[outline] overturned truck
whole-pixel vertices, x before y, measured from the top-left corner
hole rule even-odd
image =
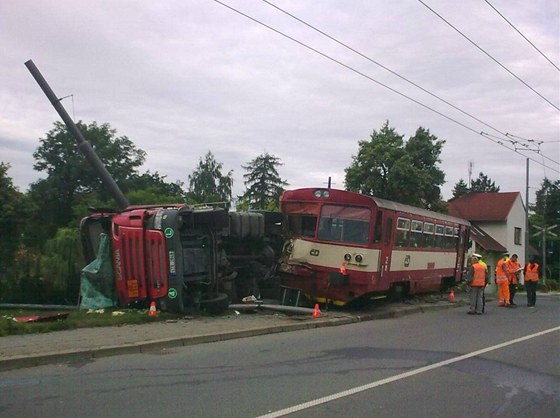
[[[88,142],[83,136],[33,62],[30,60],[24,63],[63,120],[86,158],[97,170],[101,179],[119,206],[118,210],[99,209],[82,220],[80,226],[81,237],[86,261],[92,263],[102,257],[99,250],[106,247],[110,266],[104,277],[96,276],[97,284],[110,282],[104,293],[111,293],[120,306],[139,305],[144,307],[154,300],[162,310],[173,312],[189,312],[200,309],[217,314],[227,309],[229,302],[253,294],[258,295],[262,286],[275,291],[274,275],[276,264],[276,249],[281,245],[281,214],[276,212],[231,212],[221,207],[197,206],[188,204],[131,206]]]

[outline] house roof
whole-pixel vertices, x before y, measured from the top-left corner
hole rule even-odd
[[[502,253],[507,252],[507,249],[499,243],[484,231],[480,228],[476,226],[471,224],[470,235],[470,239],[474,240],[478,245],[487,251],[498,252]]]
[[[520,196],[520,192],[481,192],[479,193],[472,193],[452,199],[448,202],[448,211],[449,215],[460,217],[472,221],[506,221],[509,214],[516,200]]]

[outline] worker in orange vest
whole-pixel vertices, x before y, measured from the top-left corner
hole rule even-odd
[[[510,301],[509,286],[508,276],[506,264],[509,260],[507,252],[497,263],[495,273],[495,282],[498,288],[498,305],[506,307],[510,305]]]
[[[518,262],[518,258],[517,254],[513,254],[510,259],[506,262],[506,266],[508,274],[509,287],[510,299],[509,298],[510,305],[515,306],[514,299],[515,294],[517,289],[517,285],[519,284],[519,277],[522,270],[520,263]]]
[[[525,286],[527,294],[527,306],[531,308],[535,308],[536,298],[536,293],[537,285],[540,275],[540,267],[538,263],[536,263],[534,257],[531,257],[530,262],[525,265],[524,272],[524,276]]]
[[[470,309],[467,314],[474,315],[481,315],[483,312],[483,295],[484,289],[488,281],[488,272],[484,265],[479,263],[479,257],[473,255],[471,259],[472,263],[467,273],[466,279],[467,283],[470,287]]]

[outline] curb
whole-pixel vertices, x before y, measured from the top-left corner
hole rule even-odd
[[[171,348],[188,346],[278,333],[345,325],[373,320],[397,318],[413,314],[459,307],[464,305],[456,302],[439,305],[425,304],[396,309],[391,309],[385,312],[377,312],[340,318],[327,318],[292,324],[261,327],[244,330],[200,335],[189,337],[184,336],[167,338],[143,342],[97,347],[89,349],[81,349],[53,352],[34,355],[16,356],[0,359],[0,372],[22,368],[59,363],[73,363],[117,355],[151,353]]]

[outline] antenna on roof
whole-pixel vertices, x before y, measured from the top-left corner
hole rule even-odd
[[[474,165],[474,163],[471,159],[468,163],[468,181],[469,189],[472,188],[472,172]]]

